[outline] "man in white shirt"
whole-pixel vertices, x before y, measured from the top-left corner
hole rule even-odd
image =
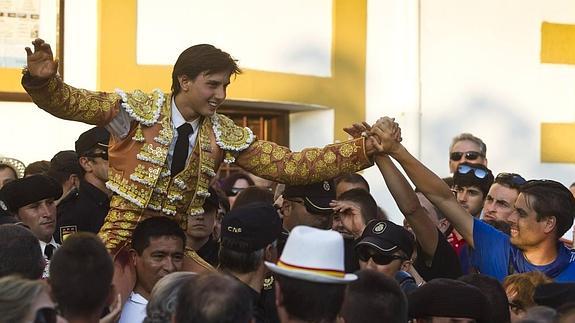
[[[51,257],[54,252],[59,246],[54,240],[53,236],[56,226],[56,206],[55,201],[59,199],[62,194],[62,187],[53,179],[44,175],[36,175],[25,178],[18,179],[7,184],[0,190],[0,196],[2,196],[2,202],[0,206],[14,215],[23,224],[30,229],[30,230],[39,241],[42,252],[47,262],[43,277],[46,278],[48,274],[48,264]]]
[[[146,306],[150,298],[151,292],[156,283],[163,277],[170,273],[181,270],[183,263],[186,238],[184,231],[180,228],[176,222],[166,217],[153,217],[143,221],[137,225],[133,233],[132,242],[132,247],[129,252],[130,256],[130,260],[136,269],[136,284],[133,290],[123,308],[119,323],[139,323],[143,321],[146,316]]]

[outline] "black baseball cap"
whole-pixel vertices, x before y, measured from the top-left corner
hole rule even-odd
[[[81,134],[75,143],[75,151],[79,156],[83,156],[88,153],[97,148],[107,151],[110,137],[110,133],[106,129],[102,127],[94,127]]]
[[[282,224],[276,209],[269,203],[256,202],[232,209],[228,214],[223,217],[221,228],[222,246],[229,249],[241,252],[251,252],[262,249],[277,240],[280,235],[282,228]]]
[[[318,182],[306,185],[287,185],[283,193],[283,198],[288,200],[291,198],[298,197],[303,199],[307,211],[316,214],[332,214],[333,210],[330,206],[331,201],[336,199],[335,186],[333,180]]]
[[[371,220],[364,230],[359,241],[355,246],[356,250],[363,247],[371,247],[385,254],[390,255],[394,253],[398,250],[403,250],[409,259],[412,255],[414,246],[414,239],[410,232],[401,226],[387,220]]]
[[[219,207],[219,197],[216,191],[211,187],[208,188],[209,196],[205,198],[204,205],[204,209],[207,207],[211,207],[216,209],[216,211]]]
[[[18,209],[29,204],[49,198],[56,200],[60,198],[63,192],[60,184],[50,177],[46,175],[35,175],[12,181],[4,185],[0,191],[0,196],[2,197],[2,201],[0,201],[0,207],[11,212],[16,213]]]

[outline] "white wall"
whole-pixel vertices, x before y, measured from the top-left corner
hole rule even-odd
[[[473,1],[450,0],[418,1],[371,0],[369,4],[368,31],[367,116],[372,122],[376,116],[387,114],[398,117],[408,149],[440,176],[448,176],[448,148],[452,138],[462,132],[470,132],[482,138],[488,146],[489,167],[496,173],[506,171],[518,172],[529,178],[551,178],[568,185],[575,181],[575,165],[540,163],[540,124],[544,122],[575,122],[575,66],[540,64],[541,23],[544,21],[575,24],[575,2],[568,0],[495,0]],[[396,221],[402,218],[381,184],[381,177],[376,170],[368,170],[368,179],[376,188],[374,195]],[[413,41],[420,37],[419,51]],[[419,19],[414,17],[420,4]],[[418,123],[418,105],[421,113],[421,119]],[[414,70],[419,60],[420,71]]]

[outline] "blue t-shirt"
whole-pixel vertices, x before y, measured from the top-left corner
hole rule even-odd
[[[533,265],[527,261],[520,250],[510,243],[510,237],[486,223],[478,219],[474,219],[473,236],[475,247],[472,253],[472,264],[483,274],[494,277],[501,281],[509,274],[527,272],[537,270],[542,272],[559,282],[575,281],[575,251],[568,249],[561,242],[558,246],[558,257],[550,264],[541,266]]]

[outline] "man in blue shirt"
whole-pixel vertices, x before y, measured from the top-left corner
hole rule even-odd
[[[455,228],[474,250],[474,264],[481,273],[495,277],[500,280],[509,274],[539,270],[557,281],[575,281],[575,252],[566,248],[559,239],[572,226],[575,213],[575,198],[565,186],[557,182],[548,180],[534,180],[526,182],[521,188],[514,206],[515,210],[508,219],[512,233],[508,236],[475,218],[459,205],[448,187],[442,180],[408,152],[401,142],[401,128],[391,119],[386,117],[379,120],[369,133],[377,136],[380,142],[375,146],[380,153],[385,153],[398,161],[413,182],[428,199],[442,211]]]

